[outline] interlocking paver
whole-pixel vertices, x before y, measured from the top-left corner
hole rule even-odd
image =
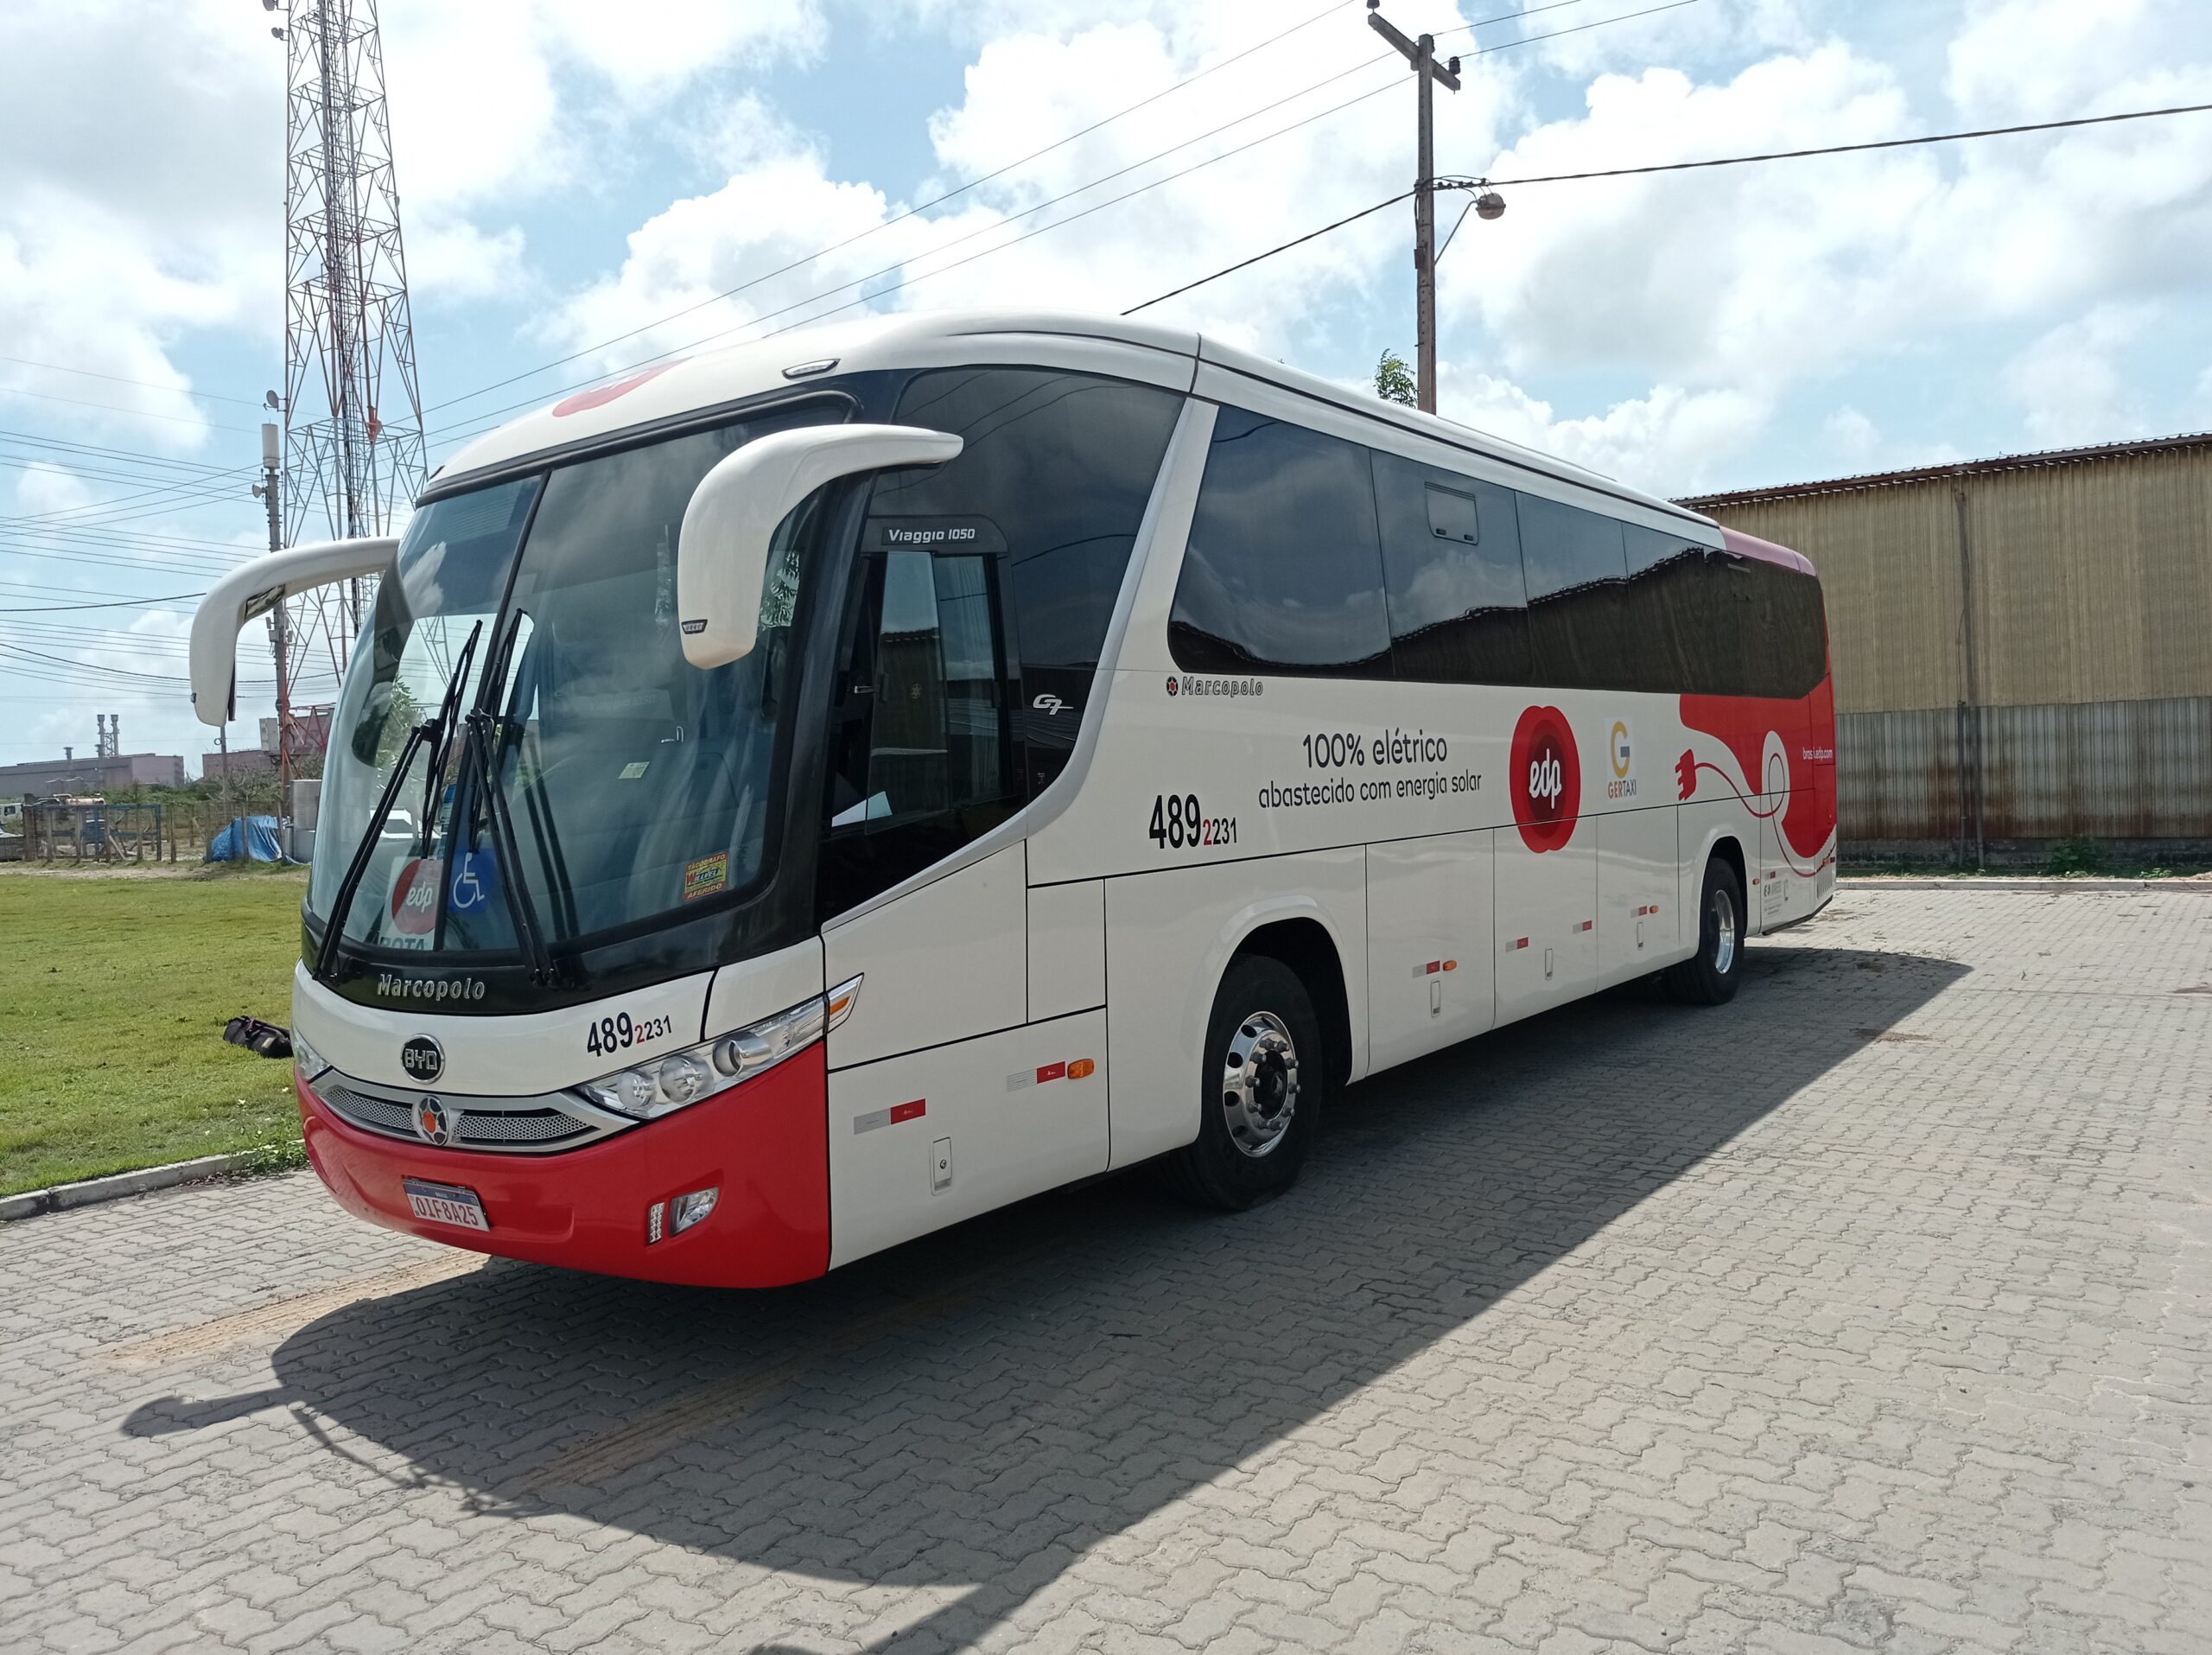
[[[2212,901],[2186,895],[1961,891],[1846,894],[1815,924],[1753,947],[1737,1003],[1697,1012],[1624,995],[1536,1021],[1381,1079],[1345,1098],[1298,1191],[1228,1220],[1186,1213],[1128,1178],[1032,1204],[783,1293],[716,1295],[464,1259],[348,1220],[307,1176],[167,1193],[0,1229],[0,1642],[13,1649],[1054,1649],[1751,1652],[2212,1652]]]

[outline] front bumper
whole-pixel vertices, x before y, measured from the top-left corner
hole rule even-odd
[[[827,1270],[830,1248],[825,1047],[818,1042],[772,1069],[705,1101],[582,1149],[526,1157],[414,1144],[365,1132],[345,1122],[296,1079],[308,1157],[323,1182],[350,1213],[388,1228],[481,1252],[609,1275],[698,1286],[770,1287],[810,1279]],[[405,1177],[467,1187],[478,1194],[491,1228],[482,1232],[416,1219],[402,1190]],[[690,1231],[647,1244],[647,1210],[652,1204],[711,1185],[721,1192],[714,1213]]]

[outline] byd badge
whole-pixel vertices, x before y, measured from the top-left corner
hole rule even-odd
[[[1533,852],[1542,853],[1564,847],[1572,837],[1580,812],[1580,769],[1579,754],[1567,718],[1556,707],[1541,706],[1524,710],[1516,724],[1510,753],[1510,791],[1516,823],[1523,842]]]

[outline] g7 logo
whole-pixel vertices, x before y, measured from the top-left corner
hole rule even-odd
[[[1056,694],[1046,693],[1037,696],[1033,702],[1033,708],[1050,716],[1056,716],[1065,709],[1066,703]]]

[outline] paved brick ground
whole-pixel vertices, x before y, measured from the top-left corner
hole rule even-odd
[[[1233,1221],[1185,1214],[1128,1179],[1030,1206],[784,1294],[715,1296],[472,1261],[353,1224],[306,1177],[149,1197],[0,1230],[0,1645],[14,1650],[207,1647],[452,1650],[1260,1649],[2178,1652],[2212,1650],[2212,1384],[2205,1366],[2212,1279],[2212,899],[1962,893],[1847,894],[1817,923],[1753,951],[1743,996],[1719,1013],[1615,998],[1448,1053],[1349,1098],[1294,1195]]]

